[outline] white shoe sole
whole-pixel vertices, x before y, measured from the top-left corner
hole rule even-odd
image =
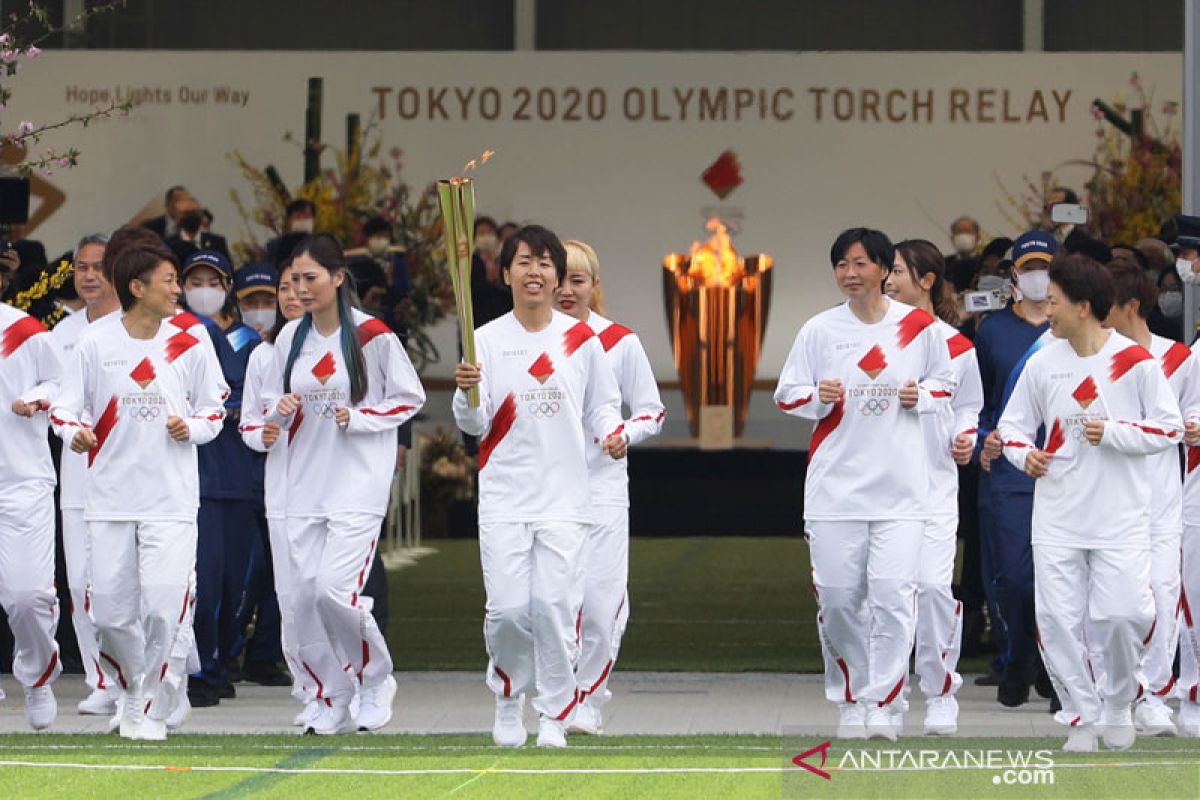
[[[355,718],[355,724],[359,731],[367,732],[380,730],[390,723],[393,716],[393,704],[398,688],[394,678],[389,675],[383,684],[386,688],[386,717],[381,721],[376,722],[370,725],[363,725],[358,723],[357,718]],[[361,703],[358,709],[361,715]]]

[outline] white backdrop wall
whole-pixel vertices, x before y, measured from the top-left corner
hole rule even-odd
[[[641,332],[660,381],[675,378],[663,320],[660,273],[662,256],[701,237],[706,210],[716,208],[741,220],[735,244],[743,253],[768,252],[776,258],[775,293],[759,378],[776,377],[797,329],[808,316],[838,300],[828,268],[828,245],[842,228],[866,223],[897,237],[925,237],[948,246],[945,229],[955,215],[972,213],[993,236],[1017,234],[1003,217],[1000,178],[1012,190],[1069,160],[1089,157],[1095,141],[1090,101],[1130,95],[1131,72],[1155,93],[1155,104],[1181,98],[1181,57],[1171,54],[939,54],[365,53],[135,52],[52,52],[23,64],[4,118],[6,131],[22,120],[50,123],[119,95],[140,102],[129,117],[44,139],[43,145],[81,147],[81,166],[47,177],[68,194],[65,206],[34,234],[55,254],[84,232],[119,226],[174,183],[186,184],[217,216],[216,230],[235,240],[243,232],[228,192],[249,192],[226,155],[236,148],[257,165],[275,164],[291,187],[301,182],[302,154],[283,134],[302,136],[307,77],[325,78],[324,139],[342,147],[346,113],[377,114],[386,147],[403,148],[406,178],[415,186],[457,173],[464,162],[489,147],[498,154],[477,176],[478,210],[503,220],[534,221],[593,244],[599,253],[610,314]],[[722,202],[700,181],[701,172],[727,147],[738,153],[745,182]],[[1080,187],[1088,172],[1075,166],[1056,173],[1068,185]],[[445,354],[453,355],[453,327],[445,324],[436,336]],[[444,358],[429,374],[448,376],[452,367]]]

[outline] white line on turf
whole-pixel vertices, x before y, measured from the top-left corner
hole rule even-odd
[[[405,776],[434,775],[614,775],[679,774],[738,774],[800,772],[799,767],[690,767],[636,768],[479,768],[403,769],[323,768],[289,768],[244,766],[121,764],[91,764],[64,762],[41,762],[0,759],[0,767],[110,771],[148,771],[312,775]],[[1152,761],[1132,762],[1056,763],[1053,768],[1132,768],[1173,766],[1196,767],[1195,761]],[[925,771],[923,767],[905,767],[870,769],[844,769],[832,767],[829,772],[851,773]],[[946,768],[946,771],[996,771],[994,767],[963,765]]]

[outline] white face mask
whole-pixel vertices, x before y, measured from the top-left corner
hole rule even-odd
[[[188,307],[194,312],[204,316],[211,317],[218,313],[224,305],[226,300],[226,294],[222,289],[209,287],[201,287],[185,289],[185,295]]]
[[[1182,281],[1189,284],[1197,282],[1200,278],[1194,270],[1193,264],[1190,260],[1182,258],[1178,258],[1175,264],[1177,273]]]
[[[1183,301],[1183,293],[1180,291],[1173,290],[1161,293],[1158,300],[1158,305],[1161,312],[1167,317],[1173,319],[1180,317],[1182,315]]]
[[[261,334],[270,329],[275,324],[277,311],[273,308],[265,309],[253,309],[242,312],[242,317],[244,322]]]
[[[1017,276],[1017,286],[1023,298],[1038,303],[1043,302],[1047,299],[1050,280],[1047,270],[1034,270],[1026,273],[1022,273]]]
[[[960,254],[968,254],[973,252],[978,243],[977,237],[971,233],[957,233],[952,236],[952,241],[955,251]]]
[[[378,257],[384,255],[390,245],[390,239],[387,237],[373,237],[367,240],[366,246],[369,253],[373,256]]]
[[[314,229],[314,219],[310,217],[293,220],[290,226],[290,233],[298,233],[311,234]]]
[[[476,247],[484,256],[493,257],[499,253],[500,247],[500,242],[498,237],[493,234],[482,234],[475,238]]]

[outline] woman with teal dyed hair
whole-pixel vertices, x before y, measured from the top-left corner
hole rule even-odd
[[[292,560],[298,655],[314,687],[318,708],[306,729],[321,735],[382,728],[390,720],[396,687],[387,646],[362,593],[389,500],[395,458],[396,429],[419,411],[425,400],[424,390],[399,340],[386,324],[352,307],[352,282],[341,247],[327,234],[305,238],[295,246],[288,276],[306,313],[284,327],[275,340],[275,359],[263,387],[265,403],[284,430],[288,449],[287,468],[286,528]],[[348,707],[357,689],[359,712],[352,718]]]

